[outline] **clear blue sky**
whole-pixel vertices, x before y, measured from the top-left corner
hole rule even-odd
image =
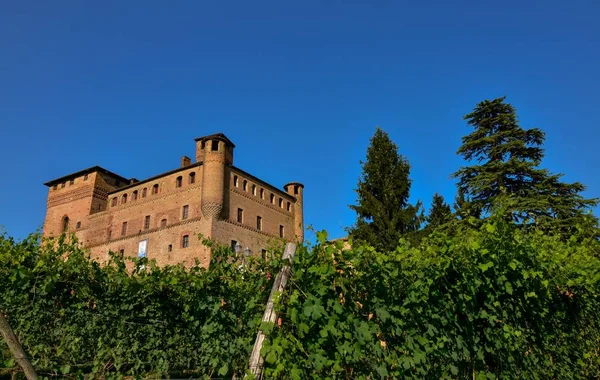
[[[194,156],[194,137],[222,131],[237,144],[235,165],[279,187],[291,180],[305,183],[305,222],[319,229],[327,229],[333,237],[344,235],[344,227],[354,223],[355,215],[347,206],[355,201],[354,190],[369,140],[377,125],[388,132],[412,165],[412,199],[429,205],[436,190],[452,201],[455,184],[449,177],[463,162],[455,154],[462,136],[470,132],[461,119],[481,100],[505,95],[518,110],[523,127],[541,127],[547,134],[545,168],[565,174],[565,180],[585,183],[588,197],[600,196],[600,169],[597,147],[600,136],[600,1],[444,1],[292,2],[162,1],[91,1],[1,2],[0,7],[0,222],[12,236],[22,238],[43,223],[47,189],[42,182],[97,164],[126,177],[146,178],[177,167],[181,155]]]

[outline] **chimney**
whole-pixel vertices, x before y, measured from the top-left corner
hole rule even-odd
[[[189,166],[191,163],[191,159],[189,157],[185,156],[184,155],[181,159],[181,168],[183,168]]]

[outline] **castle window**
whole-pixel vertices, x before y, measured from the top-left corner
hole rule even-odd
[[[233,180],[235,188],[236,187],[238,187],[239,186],[238,181],[238,177],[236,176],[234,176]]]
[[[152,188],[152,195],[158,194],[159,190],[159,186],[158,184],[154,184]]]
[[[273,205],[275,202],[275,198],[274,194],[271,194],[270,197],[270,201]]]
[[[73,185],[74,183],[74,179],[71,179],[69,182],[69,186]]]
[[[260,198],[263,199],[264,199],[264,189],[261,188],[260,191]]]
[[[182,176],[178,176],[176,179],[176,188],[178,188],[182,187]]]
[[[257,216],[257,230],[261,231],[262,229],[262,218],[261,216]]]
[[[243,209],[239,208],[238,207],[237,214],[237,222],[239,223],[243,223]]]
[[[278,203],[280,208],[283,208],[283,202],[282,198],[279,198],[279,199]]]
[[[145,198],[147,195],[147,188],[143,188],[142,191],[142,198]]]
[[[137,200],[138,196],[138,190],[134,190],[136,191],[133,191],[132,196],[132,201],[133,201]]]
[[[76,229],[80,229],[81,227],[81,223],[79,220],[76,224]]]
[[[247,182],[245,179],[243,182],[243,190],[246,191],[247,191]]]
[[[126,235],[127,231],[127,222],[123,222],[122,225],[121,235],[123,236]]]
[[[111,207],[113,207],[117,206],[117,201],[118,201],[117,197],[113,197],[115,198],[112,198],[111,203]]]
[[[194,184],[195,182],[195,173],[193,172],[192,171],[189,175],[189,184]]]
[[[294,187],[294,193],[296,196],[299,192],[299,187],[300,186],[296,185]]]
[[[184,205],[182,209],[182,219],[184,220],[188,218],[189,211],[189,207],[188,205]]]
[[[256,185],[253,184],[252,187],[252,194],[256,196],[257,194],[256,189],[257,189]]]
[[[162,219],[160,225],[162,227],[166,227],[167,223],[167,219]]]
[[[57,190],[58,186],[59,185],[54,185],[53,188],[53,190]]]
[[[183,235],[182,240],[182,248],[186,248],[189,247],[189,235]]]
[[[287,211],[289,212],[291,209],[291,203],[289,202],[287,202]]]
[[[261,254],[262,259],[265,260],[266,260],[267,256],[267,251],[266,249],[262,249]]]
[[[112,239],[111,238],[112,232],[109,228],[108,233],[108,240]]]
[[[172,252],[172,244],[169,244],[168,247],[168,252]]]
[[[121,203],[124,204],[127,202],[127,194],[123,194]]]
[[[281,225],[279,227],[279,234],[280,238],[283,238],[284,236],[284,227],[285,226]]]
[[[61,183],[61,188],[64,188],[66,186],[66,182],[62,182],[64,183]]]
[[[66,216],[63,218],[62,225],[62,232],[67,232],[67,231],[69,227],[69,220],[68,216]]]
[[[205,141],[201,141],[201,148],[202,150],[205,149]]]
[[[144,229],[149,229],[150,225],[150,215],[146,215],[148,216],[145,216],[144,225]]]
[[[211,150],[214,151],[218,151],[219,147],[219,141],[217,140],[213,140],[211,143]]]
[[[235,254],[235,246],[237,245],[237,241],[235,240],[231,240],[231,249]]]
[[[87,181],[88,179],[89,174],[85,174],[84,177],[84,181]]]
[[[125,257],[124,256],[124,249],[120,249],[119,252],[120,259],[121,258]]]

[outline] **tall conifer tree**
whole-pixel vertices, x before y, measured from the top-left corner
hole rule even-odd
[[[362,174],[356,190],[358,196],[357,204],[349,206],[357,213],[357,220],[356,225],[348,229],[350,236],[357,241],[364,241],[381,250],[394,250],[401,237],[410,238],[420,227],[422,208],[420,204],[412,205],[408,202],[411,184],[410,175],[410,165],[407,159],[398,153],[398,146],[391,141],[387,133],[378,128],[372,138],[367,151],[366,162],[361,161],[362,169]]]
[[[453,218],[452,212],[450,207],[445,201],[442,195],[436,193],[433,197],[432,204],[427,217],[427,228],[431,231],[435,230],[438,227],[452,220]]]
[[[468,125],[474,128],[473,132],[462,138],[462,144],[457,153],[461,155],[468,161],[474,161],[474,165],[463,167],[453,175],[458,181],[459,192],[465,195],[471,210],[480,210],[487,215],[496,207],[501,207],[518,223],[534,223],[569,228],[580,222],[597,222],[595,218],[587,216],[588,210],[597,204],[597,199],[586,199],[579,194],[586,188],[579,182],[569,184],[561,182],[561,175],[538,168],[544,155],[542,147],[545,137],[543,132],[536,128],[525,130],[519,126],[515,109],[502,98],[480,102],[473,111],[464,117]]]

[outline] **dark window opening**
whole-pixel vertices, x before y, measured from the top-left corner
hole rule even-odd
[[[279,234],[280,238],[283,238],[284,236],[284,227],[285,226],[281,225],[279,227]]]
[[[189,207],[188,205],[184,205],[182,209],[182,219],[184,220],[188,218],[189,211]]]
[[[137,200],[138,196],[138,190],[134,190],[136,191],[133,191],[132,196],[132,201],[133,201]]]
[[[113,207],[117,206],[117,202],[118,200],[115,196],[113,199],[112,197],[111,203],[111,207]]]
[[[287,202],[287,211],[290,211],[291,209],[291,203],[289,202]]]
[[[74,179],[71,179],[69,182],[69,186],[73,185],[74,183]]]
[[[256,185],[252,185],[252,194],[256,196],[257,195],[256,190]]]
[[[58,186],[59,185],[54,185],[53,188],[53,190],[57,190]]]
[[[247,191],[247,182],[245,179],[243,182],[243,190],[246,191]]]
[[[261,231],[262,229],[262,218],[261,216],[257,216],[257,230]]]
[[[142,198],[145,198],[147,195],[147,188],[143,188],[142,193]]]
[[[202,141],[201,144],[201,148],[202,150],[205,149],[205,141]]]
[[[277,203],[279,203],[279,207],[282,208],[283,208],[283,202],[282,198],[279,198],[279,202]]]
[[[194,184],[195,182],[195,173],[193,172],[189,174],[189,184]]]
[[[76,229],[80,229],[81,227],[81,223],[79,220],[76,224]]]
[[[260,191],[260,198],[263,199],[264,199],[264,189],[261,188]]]
[[[266,249],[262,249],[261,254],[262,259],[265,260],[267,257],[267,251]]]
[[[69,218],[66,216],[63,218],[62,229],[63,232],[67,232],[69,227]]]
[[[237,187],[238,187],[238,177],[236,176],[234,176],[234,186]]]
[[[152,195],[158,194],[159,190],[159,186],[160,185],[157,184],[153,185],[152,190]]]
[[[148,215],[149,216],[145,216],[144,227],[144,229],[149,229],[150,225],[150,216]]]
[[[172,252],[172,244],[169,244],[168,247],[168,252]]]
[[[122,199],[122,204],[125,204],[127,201],[127,194],[123,194]]]
[[[176,178],[176,188],[178,188],[182,187],[182,176],[180,176]]]
[[[274,203],[275,198],[274,194],[271,194],[270,197],[270,201],[273,205]]]
[[[294,193],[296,196],[299,192],[299,187],[300,186],[296,185],[294,187]]]
[[[182,238],[182,248],[186,248],[189,247],[189,235],[184,235]]]
[[[239,208],[238,207],[237,216],[237,222],[239,223],[243,223],[243,209]]]
[[[167,219],[162,219],[160,224],[162,228],[163,227],[166,227],[167,223]]]
[[[215,140],[214,139],[211,143],[211,150],[214,151],[218,151],[219,147],[219,141]]]
[[[64,181],[61,185],[61,188],[63,188],[67,185],[66,184]]]
[[[121,235],[126,235],[127,229],[127,222],[123,222],[122,225]]]
[[[120,259],[121,258],[125,257],[124,256],[124,249],[120,249],[119,252]]]
[[[237,241],[235,240],[231,240],[231,248],[234,253],[235,253],[235,246],[237,245]]]

